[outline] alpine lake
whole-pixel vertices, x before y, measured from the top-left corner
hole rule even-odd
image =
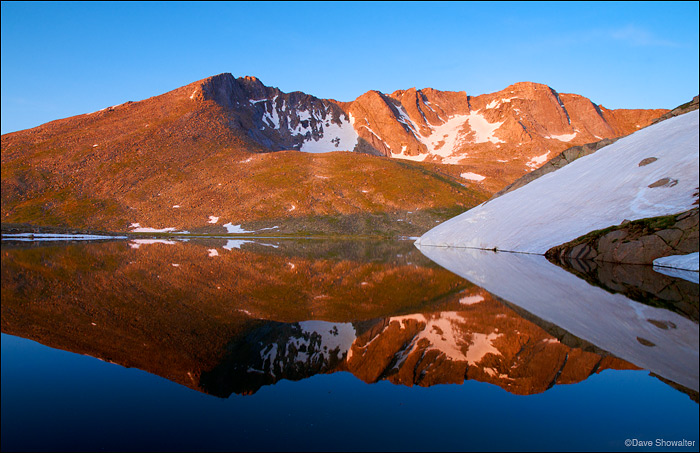
[[[343,240],[217,237],[71,241],[2,240],[2,451],[698,451],[698,273],[659,272],[650,267],[574,263],[566,270],[539,256],[465,249],[417,248],[411,240]]]

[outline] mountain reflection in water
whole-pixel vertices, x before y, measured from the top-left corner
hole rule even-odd
[[[149,240],[56,245],[2,243],[2,332],[38,341],[48,346],[89,355],[130,367],[137,367],[199,391],[224,397],[232,393],[249,394],[283,379],[299,380],[321,373],[348,371],[368,384],[385,379],[395,384],[427,386],[475,380],[492,383],[514,394],[542,393],[556,384],[577,383],[604,369],[650,369],[697,400],[697,322],[669,311],[640,304],[620,295],[598,302],[584,298],[599,317],[613,320],[591,326],[578,305],[548,303],[552,281],[538,281],[539,264],[504,262],[500,277],[517,286],[514,269],[525,265],[531,286],[504,291],[488,278],[500,265],[492,258],[469,254],[474,263],[445,265],[473,282],[466,280],[433,263],[408,241],[228,240],[207,239],[199,241]],[[572,295],[592,286],[544,261],[556,271],[572,276],[572,291],[557,279],[554,289]],[[632,326],[618,324],[617,307],[607,314],[608,305],[626,307],[620,316],[633,316]],[[540,309],[542,304],[559,314],[552,315]],[[643,332],[639,334],[637,318],[642,319]],[[541,295],[545,302],[530,303]],[[435,261],[445,266],[444,256]]]

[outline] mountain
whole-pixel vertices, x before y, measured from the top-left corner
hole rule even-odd
[[[230,74],[220,74],[143,101],[127,103],[2,136],[2,224],[25,224],[122,231],[137,229],[219,233],[277,227],[278,233],[384,233],[421,234],[429,227],[487,199],[489,195],[545,162],[548,157],[570,146],[629,133],[649,123],[667,110],[607,110],[578,95],[559,94],[544,85],[520,82],[497,93],[472,97],[463,92],[443,92],[431,89],[398,91],[387,95],[373,90],[350,102],[321,99],[300,92],[284,93],[252,77],[235,78]]]
[[[402,90],[389,94],[371,90],[351,102],[320,99],[300,92],[284,93],[278,89],[267,87],[255,77],[234,78],[231,74],[219,74],[192,86],[192,97],[213,100],[233,113],[232,124],[257,143],[273,151],[294,149],[312,153],[345,150],[410,160],[451,164],[462,164],[483,174],[461,172],[463,179],[483,182],[482,176],[498,178],[502,173],[519,174],[530,171],[566,148],[628,134],[648,125],[668,110],[608,110],[579,95],[558,93],[548,86],[531,82],[516,83],[499,92],[472,97],[463,92],[446,92],[430,88]]]

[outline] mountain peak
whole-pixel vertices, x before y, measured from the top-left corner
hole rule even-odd
[[[517,82],[507,87],[502,91],[528,92],[532,92],[546,90],[548,91],[553,89],[545,84],[534,82],[526,81],[521,82]]]
[[[243,83],[245,84],[249,84],[257,86],[265,86],[257,77],[253,76],[246,76],[238,78],[238,81]]]

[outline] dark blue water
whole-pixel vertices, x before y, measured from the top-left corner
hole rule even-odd
[[[278,376],[273,384],[253,385],[249,394],[232,393],[224,398],[205,393],[197,383],[187,386],[141,370],[107,362],[89,356],[48,347],[31,340],[2,333],[2,451],[232,451],[241,450],[504,451],[641,451],[650,449],[625,445],[625,441],[689,440],[695,444],[684,448],[654,448],[650,450],[698,451],[698,394],[653,376],[646,370],[602,369],[572,384],[559,384],[526,395],[511,393],[496,384],[468,378],[453,384],[398,385],[383,377],[370,385],[335,363],[325,362],[318,370],[292,380]],[[54,309],[39,301],[17,300],[14,295],[27,289],[3,273],[3,331],[17,329],[16,321],[31,317],[34,309],[64,317],[74,302]],[[247,368],[231,356],[237,349],[268,333],[290,326],[277,322],[254,328],[224,348],[230,353],[218,366]],[[55,335],[41,336],[57,344],[73,344],[76,349],[94,347],[57,318]],[[116,325],[136,336],[143,331],[132,326],[136,321],[115,316]],[[83,289],[56,288],[61,297],[45,296],[52,301],[75,297]],[[56,249],[40,253],[44,264],[58,253],[65,260],[65,250]],[[248,382],[253,371],[219,374]],[[46,327],[37,321],[21,328],[30,335]],[[35,263],[20,252],[3,249],[19,261]],[[39,284],[33,267],[27,265],[29,281]],[[99,314],[94,301],[89,315],[97,320]],[[132,260],[134,250],[124,249],[124,253]],[[362,324],[354,323],[359,339]],[[3,267],[12,264],[5,253]],[[124,346],[127,355],[139,352]],[[298,334],[286,334],[284,342]],[[470,285],[461,291],[475,291]]]
[[[35,342],[2,334],[2,450],[206,450],[534,450],[624,450],[624,439],[685,439],[697,441],[698,405],[686,396],[642,371],[607,371],[574,385],[557,386],[540,395],[514,396],[494,385],[469,380],[460,385],[438,385],[426,388],[401,386],[385,382],[368,385],[346,372],[315,376],[298,382],[284,380],[248,396],[234,395],[226,399],[208,396],[137,369],[129,369],[93,358],[46,347]]]

